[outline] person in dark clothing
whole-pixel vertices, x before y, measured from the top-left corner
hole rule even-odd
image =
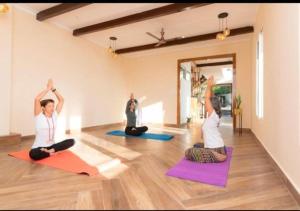
[[[127,103],[125,112],[127,117],[127,124],[125,130],[126,135],[139,136],[146,132],[148,130],[148,126],[136,127],[136,108],[138,104],[138,102],[134,97],[133,93],[131,93],[130,99]]]

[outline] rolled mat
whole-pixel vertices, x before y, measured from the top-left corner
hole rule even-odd
[[[47,158],[37,161],[33,161],[29,156],[29,151],[27,150],[23,150],[21,151],[9,153],[10,156],[27,161],[31,161],[31,162],[49,166],[67,171],[80,174],[86,174],[90,176],[94,176],[99,174],[99,173],[96,167],[91,166],[84,161],[72,152],[68,150],[63,151],[53,155]]]
[[[184,158],[167,172],[166,175],[183,179],[195,181],[213,185],[224,187],[226,186],[232,153],[233,150],[232,147],[226,147],[227,151],[227,158],[224,162],[216,163],[199,163],[187,160]]]
[[[173,135],[165,134],[159,134],[149,133],[145,133],[139,136],[136,136],[126,135],[124,131],[119,130],[116,130],[108,132],[105,134],[110,135],[121,136],[128,137],[132,137],[146,139],[151,139],[161,141],[169,141],[174,137]]]

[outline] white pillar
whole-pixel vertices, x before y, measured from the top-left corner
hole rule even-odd
[[[10,124],[11,92],[11,88],[12,66],[12,11],[10,6],[10,11],[5,14],[0,14],[0,96],[0,136],[9,135],[10,131]]]

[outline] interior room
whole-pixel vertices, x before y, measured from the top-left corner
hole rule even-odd
[[[6,210],[23,209],[33,210],[54,209],[125,210],[246,209],[300,209],[300,171],[298,164],[300,157],[300,65],[300,3],[111,3],[0,3],[0,87],[1,93],[0,118],[0,209]]]

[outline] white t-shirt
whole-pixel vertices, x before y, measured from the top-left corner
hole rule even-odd
[[[35,126],[36,134],[34,143],[32,147],[32,148],[43,147],[47,147],[53,145],[55,142],[55,129],[56,131],[58,113],[55,110],[52,115],[52,117],[46,117],[42,111],[39,115],[35,116]]]
[[[219,117],[213,109],[213,111],[208,118],[206,118],[203,124],[202,128],[204,143],[204,147],[207,148],[216,148],[223,147],[224,145],[224,143],[218,128],[220,122],[220,118]]]

